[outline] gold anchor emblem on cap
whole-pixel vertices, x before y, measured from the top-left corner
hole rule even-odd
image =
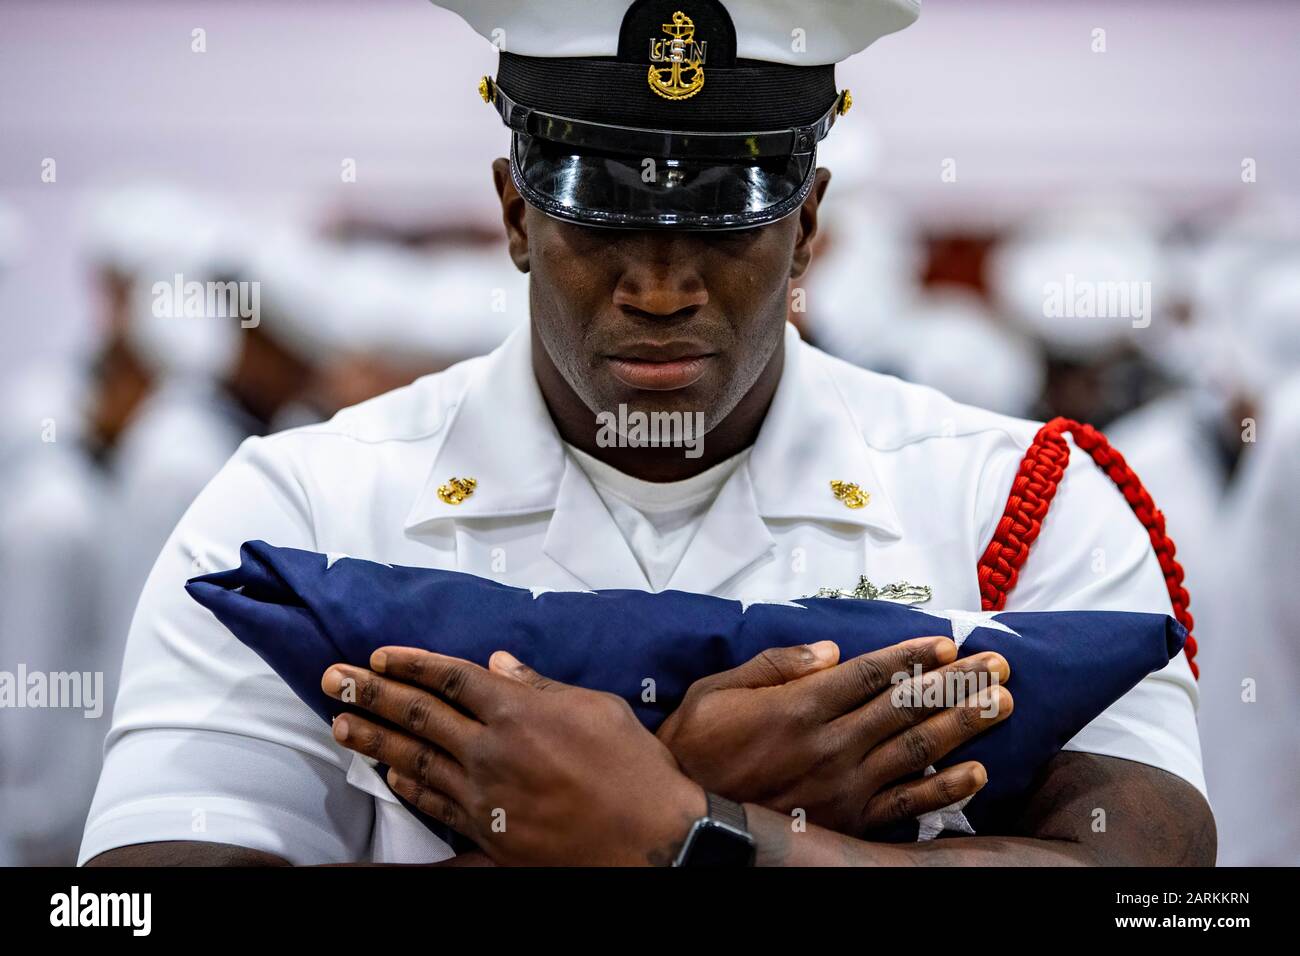
[[[836,111],[838,115],[843,116],[850,110],[853,104],[853,98],[850,90],[847,88],[841,91],[839,98],[836,104]]]
[[[650,38],[648,83],[651,89],[660,96],[673,101],[688,98],[699,92],[705,81],[703,66],[707,51],[707,41],[694,41],[694,22],[680,10],[672,14],[672,22],[661,26],[669,38]]]
[[[480,80],[478,84],[478,93],[485,103],[492,103],[495,99],[495,85],[493,80],[490,76],[484,75]]]
[[[437,489],[437,496],[445,503],[451,505],[458,505],[473,494],[477,484],[476,478],[467,478],[451,477],[447,483],[440,485]]]
[[[831,480],[829,484],[835,498],[841,501],[850,509],[858,509],[867,505],[870,500],[870,494],[862,491],[859,484],[837,480]]]

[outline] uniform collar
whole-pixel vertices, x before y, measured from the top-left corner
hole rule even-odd
[[[782,377],[748,463],[759,513],[766,519],[809,519],[850,524],[868,528],[890,538],[902,537],[900,521],[877,471],[858,416],[859,412],[850,406],[832,373],[832,359],[802,341],[793,325],[785,329],[785,364]],[[833,480],[855,483],[870,497],[866,506],[854,510],[835,497],[829,483]]]
[[[407,530],[435,520],[512,516],[553,509],[567,457],[533,374],[528,326],[514,330],[499,347],[479,362],[451,411],[446,433],[421,491],[406,517]],[[455,506],[441,501],[436,490],[453,477],[474,478],[479,483],[473,494]]]
[[[407,530],[437,520],[512,516],[554,510],[566,478],[568,457],[536,383],[531,364],[531,343],[527,328],[518,329],[474,371],[450,415],[447,432],[420,493],[407,515]],[[743,485],[761,518],[808,519],[866,527],[890,538],[902,536],[898,517],[880,480],[858,419],[833,377],[828,357],[802,342],[794,328],[785,329],[785,363],[781,379],[747,464],[728,480]],[[436,490],[454,476],[478,480],[476,491],[456,506],[441,501]],[[830,481],[855,482],[870,498],[867,506],[852,510],[832,494]]]

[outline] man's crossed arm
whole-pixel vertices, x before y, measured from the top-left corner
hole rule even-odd
[[[924,637],[838,664],[838,650],[831,644],[770,650],[737,669],[698,681],[655,736],[643,728],[625,702],[612,695],[551,682],[503,652],[488,667],[407,648],[384,648],[371,661],[372,671],[336,664],[322,679],[326,692],[351,699],[376,719],[350,713],[335,720],[334,735],[343,745],[390,765],[389,782],[406,800],[475,841],[483,850],[448,863],[661,864],[673,859],[693,821],[705,813],[704,789],[744,802],[760,865],[1212,865],[1216,835],[1209,808],[1197,790],[1172,774],[1133,761],[1076,753],[1059,754],[1002,835],[949,838],[907,845],[872,841],[871,831],[947,806],[977,792],[987,782],[983,766],[970,761],[921,778],[920,771],[1011,714],[1007,661],[992,653],[956,660],[951,640]],[[127,846],[98,856],[89,865],[282,864],[274,855],[224,845],[186,842]],[[973,678],[983,690],[955,704],[923,689],[953,676]]]

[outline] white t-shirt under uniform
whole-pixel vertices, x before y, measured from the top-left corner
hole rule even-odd
[[[747,449],[692,477],[674,482],[651,482],[635,478],[566,443],[566,448],[582,469],[609,512],[655,592],[662,591],[675,572],[710,506],[732,473],[748,456]]]

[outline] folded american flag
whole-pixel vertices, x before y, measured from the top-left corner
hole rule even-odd
[[[750,604],[683,592],[528,590],[459,572],[405,567],[273,546],[257,540],[243,544],[240,567],[191,579],[186,589],[282,678],[326,722],[347,708],[320,691],[321,674],[340,661],[365,667],[373,650],[386,645],[413,646],[486,665],[492,652],[505,649],[550,679],[621,695],[652,731],[674,710],[694,680],[740,665],[767,648],[830,640],[840,645],[841,661],[912,638],[948,634],[959,644],[959,656],[996,650],[1010,662],[1014,714],[937,762],[939,767],[978,759],[988,770],[988,783],[963,810],[977,831],[1029,788],[1037,772],[1086,724],[1181,650],[1187,632],[1177,621],[1164,615],[1121,612],[964,612],[927,610],[880,601],[816,598]],[[642,699],[646,679],[654,680],[653,700]]]

